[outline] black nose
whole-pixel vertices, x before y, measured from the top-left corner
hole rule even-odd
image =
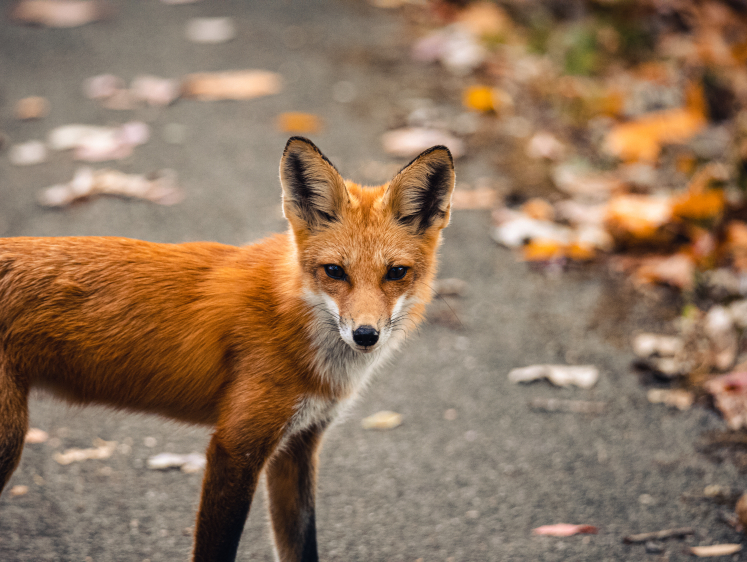
[[[378,341],[379,334],[377,330],[371,326],[365,325],[356,329],[353,333],[353,340],[359,345],[367,347],[372,346]]]

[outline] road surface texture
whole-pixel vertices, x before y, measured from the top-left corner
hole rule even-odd
[[[668,313],[597,270],[560,273],[533,270],[490,241],[487,211],[455,211],[442,248],[441,277],[458,277],[470,283],[467,296],[452,303],[460,322],[425,324],[381,374],[344,422],[329,430],[321,457],[317,513],[320,556],[325,561],[550,561],[687,560],[690,545],[740,541],[740,535],[719,519],[719,504],[699,499],[708,484],[739,490],[745,481],[733,462],[715,463],[696,446],[705,432],[725,428],[717,413],[699,406],[682,413],[647,403],[644,387],[630,368],[629,336],[636,329],[661,329]],[[34,202],[39,188],[70,180],[76,166],[69,153],[54,153],[46,163],[30,167],[11,167],[6,151],[0,155],[0,234],[7,236],[116,235],[161,242],[208,240],[240,245],[284,229],[277,168],[288,134],[277,131],[276,116],[283,111],[310,111],[324,119],[325,129],[311,137],[345,176],[366,183],[382,182],[407,160],[385,156],[379,138],[414,99],[430,98],[459,110],[451,76],[407,61],[409,36],[399,16],[354,0],[226,1],[170,6],[154,0],[117,0],[114,19],[74,29],[27,28],[0,21],[0,129],[15,142],[43,138],[51,128],[68,123],[115,124],[138,118],[152,125],[153,139],[113,167],[131,173],[174,168],[187,196],[175,206],[103,197],[60,210],[45,210]],[[31,403],[31,425],[51,434],[47,443],[27,445],[20,466],[0,500],[0,561],[171,561],[188,559],[202,473],[148,470],[144,461],[158,452],[203,452],[210,433],[145,415],[70,407],[39,393]],[[128,80],[141,73],[177,78],[194,71],[257,68],[281,72],[285,80],[282,93],[246,102],[179,101],[169,108],[113,112],[81,96],[81,83],[90,76],[110,72]],[[506,373],[514,367],[547,362],[598,365],[602,378],[593,390],[558,389],[541,382],[523,387],[509,383]],[[239,560],[273,559],[263,495],[258,493],[241,542]],[[238,39],[219,45],[194,45],[183,37],[187,19],[199,16],[235,17]],[[623,545],[624,535],[681,526],[695,527],[695,537],[663,543],[663,553],[647,555],[643,545]],[[482,145],[457,162],[458,180],[473,184],[482,176],[499,176],[490,159],[500,147]],[[531,399],[545,397],[607,402],[603,414],[541,413],[527,407]],[[54,451],[90,447],[95,437],[119,443],[111,458],[61,465],[53,460]],[[13,102],[30,94],[48,97],[52,110],[44,120],[20,123],[13,118]],[[533,536],[535,526],[562,522],[598,525],[599,534],[559,538]],[[364,430],[359,420],[382,409],[402,413],[404,425],[389,431]],[[176,145],[163,137],[175,123],[185,138]],[[28,485],[27,494],[11,496],[9,488]]]

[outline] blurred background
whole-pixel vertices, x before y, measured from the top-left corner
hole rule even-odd
[[[286,229],[280,208],[279,159],[289,135],[309,136],[347,179],[370,185],[386,182],[419,151],[445,143],[456,157],[457,177],[452,223],[444,233],[438,294],[423,325],[342,423],[329,431],[321,458],[317,514],[320,559],[337,561],[682,560],[715,552],[740,560],[747,501],[740,503],[747,467],[747,357],[743,331],[747,323],[747,212],[744,195],[747,153],[747,4],[740,0],[510,0],[481,2],[406,0],[161,0],[26,0],[5,3],[0,23],[0,236],[124,236],[159,242],[210,240],[238,246]],[[40,394],[32,401],[30,434],[21,464],[0,500],[0,560],[187,560],[209,432],[146,416],[70,407]],[[241,560],[272,560],[263,494],[257,494],[239,551]]]

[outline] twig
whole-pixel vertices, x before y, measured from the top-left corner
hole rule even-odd
[[[623,538],[623,542],[628,544],[633,543],[642,543],[651,540],[661,540],[673,537],[683,537],[683,536],[695,534],[695,529],[688,527],[682,527],[684,528],[667,529],[659,531],[630,535]]]

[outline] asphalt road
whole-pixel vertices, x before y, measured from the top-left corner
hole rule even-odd
[[[470,283],[467,296],[452,303],[463,327],[427,323],[372,386],[346,420],[329,431],[322,454],[317,513],[321,559],[331,561],[435,561],[686,560],[688,545],[740,541],[741,536],[718,519],[718,504],[697,498],[708,484],[740,491],[745,481],[732,462],[715,463],[695,447],[704,432],[725,427],[717,414],[700,406],[684,413],[649,404],[639,380],[631,371],[628,337],[635,329],[665,328],[666,311],[595,269],[561,274],[530,269],[488,239],[490,219],[486,212],[457,211],[444,237],[441,277],[458,277]],[[285,228],[279,209],[278,161],[288,135],[277,130],[274,119],[282,111],[310,111],[322,117],[326,127],[312,138],[345,175],[365,183],[381,182],[404,162],[384,155],[379,137],[415,99],[429,98],[458,110],[453,78],[407,61],[408,34],[397,15],[357,1],[222,1],[171,7],[156,1],[118,1],[114,20],[74,29],[55,30],[18,27],[0,20],[0,128],[15,142],[43,138],[52,127],[68,123],[112,124],[140,118],[151,125],[154,137],[126,160],[111,166],[134,174],[167,167],[176,170],[187,197],[172,208],[141,201],[101,198],[60,210],[44,210],[34,202],[38,189],[70,179],[76,166],[68,153],[54,153],[45,164],[24,168],[10,166],[6,152],[0,155],[0,233],[4,235],[114,235],[166,242],[210,240],[239,245]],[[148,416],[70,407],[40,394],[31,403],[31,425],[50,432],[50,441],[28,446],[9,487],[27,485],[26,495],[0,497],[0,561],[158,561],[187,559],[202,474],[147,470],[145,460],[155,453],[203,451],[209,433]],[[244,102],[179,101],[169,108],[119,112],[103,109],[80,94],[83,79],[108,71],[128,80],[141,72],[176,78],[190,72],[259,67],[283,73],[285,85],[281,94]],[[556,389],[544,383],[517,387],[506,380],[510,368],[543,362],[591,363],[601,368],[601,380],[593,390]],[[239,38],[223,45],[195,45],[184,40],[184,26],[190,16],[234,16]],[[272,560],[262,493],[256,499],[240,548],[240,560]],[[646,554],[643,545],[624,545],[624,535],[679,526],[694,526],[696,536],[664,543],[664,554]],[[555,397],[608,402],[602,415],[532,412],[528,400]],[[502,173],[491,165],[492,146],[482,146],[457,163],[458,180],[470,183]],[[89,447],[96,437],[119,443],[112,457],[60,466],[51,455],[71,447]],[[45,120],[20,123],[12,117],[13,102],[27,95],[46,95],[53,110]],[[597,525],[600,533],[561,539],[532,536],[534,526],[561,522]],[[360,419],[384,408],[403,414],[403,426],[384,432],[362,430]],[[171,145],[163,136],[168,124],[183,125],[184,143]],[[456,410],[456,420],[444,418],[448,409]]]

